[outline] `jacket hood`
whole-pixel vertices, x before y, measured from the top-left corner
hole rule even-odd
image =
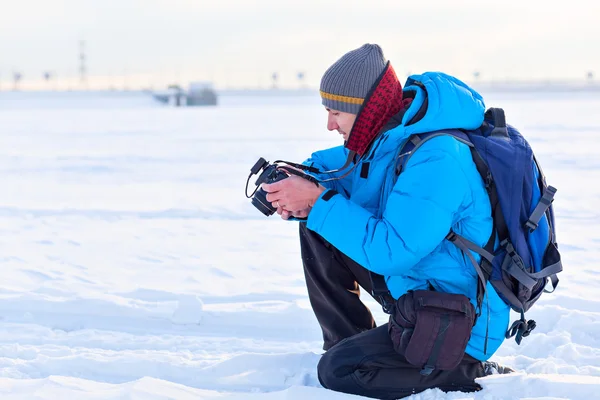
[[[420,75],[413,75],[408,78],[403,91],[407,94],[414,93],[414,99],[403,116],[401,124],[404,128],[405,135],[435,131],[445,129],[475,129],[481,126],[484,120],[485,106],[482,96],[463,82],[456,78],[440,72],[427,72]]]

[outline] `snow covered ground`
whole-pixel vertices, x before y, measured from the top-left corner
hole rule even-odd
[[[297,224],[262,216],[242,194],[249,170],[258,157],[301,161],[314,150],[342,143],[339,135],[324,130],[325,116],[316,97],[224,97],[217,108],[176,109],[159,106],[142,94],[62,94],[0,93],[0,395],[1,399],[338,399],[355,398],[322,389],[316,377],[316,366],[322,351],[319,327],[308,304],[297,240]],[[600,221],[600,155],[600,93],[488,93],[487,106],[504,106],[509,121],[528,136],[551,184],[558,187],[556,207],[559,240],[566,270],[556,293],[545,297],[529,315],[538,321],[538,329],[519,346],[508,340],[493,359],[517,369],[518,373],[481,379],[483,391],[473,394],[426,391],[412,399],[591,399],[600,397]],[[364,296],[380,324],[387,319],[373,300]]]

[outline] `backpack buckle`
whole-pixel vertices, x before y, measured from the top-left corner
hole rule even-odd
[[[486,189],[488,189],[492,186],[494,182],[493,177],[490,171],[488,171],[488,172],[485,179],[485,185]]]
[[[530,229],[530,231],[533,231],[537,229],[539,225],[536,223],[530,220],[528,220],[525,224],[526,227]]]
[[[455,232],[451,230],[446,236],[445,239],[451,242],[454,242],[456,238],[456,234]]]
[[[525,265],[522,258],[519,255],[512,244],[508,239],[505,239],[500,242],[500,246],[504,248],[506,250],[507,254],[511,259],[515,265],[520,268],[520,269],[525,270]]]
[[[433,372],[434,368],[433,366],[429,365],[425,365],[420,372],[420,374],[424,376],[428,376]]]
[[[394,304],[389,301],[388,300],[387,296],[383,295],[378,295],[379,299],[381,303],[382,309],[386,314],[391,315],[393,310]]]
[[[517,344],[520,345],[522,338],[529,336],[531,332],[535,329],[537,324],[534,320],[526,320],[525,318],[524,311],[521,310],[521,319],[514,322],[506,333],[505,337],[508,339],[514,337]]]
[[[536,322],[533,320],[529,320],[526,325],[526,329],[523,331],[522,336],[523,337],[527,337],[536,327]]]
[[[525,226],[530,229],[530,232],[533,232],[538,226],[539,221],[541,220],[543,216],[550,207],[554,199],[557,189],[551,186],[545,187],[545,189],[538,203],[528,219],[525,223]]]

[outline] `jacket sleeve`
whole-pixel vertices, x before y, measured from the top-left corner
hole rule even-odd
[[[459,150],[453,151],[459,143],[447,136],[429,140],[410,159],[404,171],[398,178],[383,210],[382,217],[378,218],[358,205],[331,191],[325,191],[317,201],[308,218],[307,227],[316,232],[345,254],[369,270],[384,275],[402,275],[435,249],[444,239],[454,222],[455,215],[471,198],[470,186],[458,160]]]
[[[332,170],[340,168],[345,164],[348,156],[348,151],[343,145],[315,152],[306,160],[302,163],[305,165],[314,167],[322,171]],[[344,178],[320,183],[328,189],[332,189],[340,193],[349,192],[351,180],[349,176]],[[319,180],[323,180],[342,175],[344,173],[339,173],[337,174],[311,174]]]

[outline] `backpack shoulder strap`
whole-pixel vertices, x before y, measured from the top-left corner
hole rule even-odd
[[[400,175],[404,169],[412,155],[424,144],[431,139],[441,136],[452,136],[456,139],[472,148],[473,144],[472,143],[464,132],[457,130],[443,130],[441,131],[436,131],[411,135],[400,149],[396,161],[396,177]]]

